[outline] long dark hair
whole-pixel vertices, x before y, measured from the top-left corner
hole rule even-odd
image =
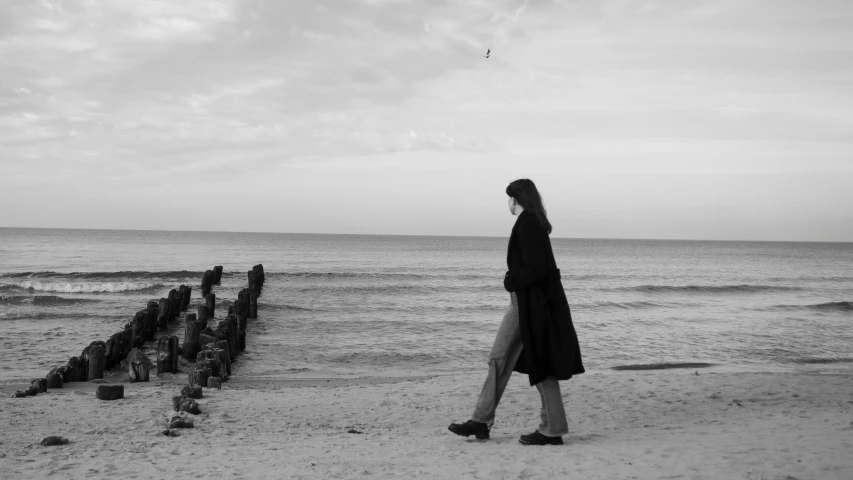
[[[510,183],[506,189],[506,194],[510,197],[514,198],[519,205],[526,211],[528,211],[534,215],[544,229],[550,234],[552,230],[552,226],[547,218],[547,214],[541,197],[533,181],[526,179],[519,179]]]

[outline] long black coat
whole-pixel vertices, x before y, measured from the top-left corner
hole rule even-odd
[[[507,291],[517,293],[519,324],[523,346],[523,351],[513,370],[528,374],[530,385],[536,385],[549,376],[554,376],[559,380],[568,380],[574,375],[584,373],[578,339],[573,325],[569,306],[556,264],[548,234],[534,214],[524,210],[518,217],[512,231],[509,242],[507,257],[508,272],[503,281]]]

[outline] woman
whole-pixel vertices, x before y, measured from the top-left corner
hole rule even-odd
[[[495,411],[513,370],[528,375],[530,385],[538,387],[542,403],[540,414],[541,423],[535,432],[520,437],[520,443],[527,445],[561,445],[563,435],[569,432],[558,380],[568,380],[574,375],[584,373],[577,337],[572,322],[569,307],[555,261],[549,237],[551,229],[540,195],[533,182],[527,178],[511,182],[506,190],[510,212],[518,216],[510,237],[507,258],[508,271],[504,278],[504,286],[511,296],[511,302],[505,314],[489,356],[488,374],[471,419],[463,423],[452,423],[448,429],[456,434],[466,436],[474,435],[479,439],[487,439],[495,418]]]

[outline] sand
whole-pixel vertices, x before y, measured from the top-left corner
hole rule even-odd
[[[96,400],[93,385],[79,383],[30,398],[12,399],[4,387],[0,401],[0,478],[407,478],[744,479],[853,479],[853,374],[745,373],[681,370],[590,372],[562,384],[571,430],[563,446],[522,446],[518,436],[536,429],[539,397],[524,376],[514,375],[501,404],[491,440],[481,441],[455,436],[446,430],[449,422],[467,420],[485,374],[459,374],[428,377],[341,380],[264,378],[234,378],[218,390],[205,389],[205,398],[199,400],[203,413],[195,417],[196,428],[183,430],[178,438],[161,435],[171,411],[171,397],[179,392],[181,377],[126,385],[126,399],[109,402]],[[44,447],[38,442],[48,434],[68,437],[69,445]]]

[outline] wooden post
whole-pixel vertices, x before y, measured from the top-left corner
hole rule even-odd
[[[180,314],[181,307],[180,300],[180,295],[177,289],[171,289],[167,297],[169,301],[169,321],[176,319]]]
[[[85,347],[79,357],[80,361],[80,365],[81,381],[88,381],[89,367],[89,353],[92,345],[88,345],[90,346]]]
[[[152,300],[146,309],[146,341],[152,340],[156,337],[156,333],[158,329],[158,322],[159,310],[158,303]]]
[[[202,329],[207,328],[208,320],[208,310],[206,305],[200,305],[197,309],[197,317],[198,321],[202,322]]]
[[[206,305],[208,310],[209,319],[213,319],[215,315],[215,305],[216,297],[215,293],[212,292],[205,296]]]
[[[221,389],[221,378],[214,376],[208,378],[208,382],[206,386],[209,388],[212,388]]]
[[[194,359],[199,349],[199,338],[201,330],[203,330],[202,323],[196,320],[196,314],[187,314],[186,319],[183,352],[184,357],[190,360]]]
[[[109,369],[120,363],[122,359],[124,359],[130,348],[130,340],[126,341],[127,334],[123,331],[114,334],[109,338],[105,344],[105,369]],[[131,341],[132,339],[132,331],[131,333]]]
[[[62,388],[63,386],[63,380],[61,375],[57,372],[53,372],[48,374],[46,378],[47,388],[51,389]]]
[[[129,374],[131,382],[149,382],[149,373],[148,368],[145,362],[141,361],[132,361],[129,365]]]
[[[189,375],[189,385],[196,385],[207,386],[207,380],[211,375],[211,368],[210,368],[207,360],[197,363],[195,368]]]
[[[136,348],[142,345],[146,340],[145,336],[146,322],[144,317],[147,316],[147,310],[142,310],[137,312],[131,324],[132,332],[132,338],[131,347]]]
[[[69,382],[70,370],[66,364],[62,366],[52,368],[49,372],[48,377],[53,374],[56,373],[60,375],[62,380],[63,384]]]
[[[202,386],[196,385],[186,385],[181,389],[181,393],[182,397],[193,399],[203,399],[203,393]]]
[[[178,373],[179,353],[179,338],[173,335],[168,338],[169,344],[170,356],[172,360],[171,373]]]
[[[229,375],[228,369],[229,370],[228,366],[227,351],[217,348],[213,350],[214,354],[214,358],[218,366],[217,374],[216,376],[226,380]]]
[[[231,375],[231,361],[228,343],[226,340],[217,340],[214,345],[218,349],[223,352],[225,367],[226,376],[222,378],[226,378]]]
[[[188,286],[183,286],[185,290],[184,289],[184,294],[182,296],[182,306],[181,310],[186,311],[189,305],[191,298],[192,287]]]
[[[105,359],[104,368],[108,369],[112,368],[115,364],[115,359],[116,357],[114,353],[117,348],[116,342],[120,342],[121,333],[115,333],[106,340],[105,345]]]
[[[101,343],[97,343],[90,346],[89,355],[88,381],[103,378],[105,359],[105,348]]]
[[[258,305],[257,301],[258,299],[258,293],[254,291],[250,291],[249,296],[249,313],[248,318],[257,319]]]
[[[217,286],[218,285],[220,284],[223,270],[223,266],[215,266],[213,272],[214,270],[214,282]]]
[[[211,270],[206,270],[203,275],[201,283],[202,292],[202,296],[206,295],[211,292],[211,290],[214,278],[213,271]]]
[[[43,378],[31,379],[31,388],[34,387],[37,393],[44,393],[48,391],[48,387],[47,380]]]
[[[67,365],[69,373],[69,382],[76,382],[85,381],[88,374],[87,369],[85,375],[83,374],[82,363],[78,356],[70,357]]]
[[[165,373],[172,373],[174,362],[171,356],[172,354],[170,343],[170,337],[164,337],[159,338],[157,352],[157,376],[161,375]]]
[[[103,385],[99,385],[96,390],[96,398],[103,400],[114,400],[123,398],[124,386],[120,384],[105,384]]]
[[[157,321],[159,331],[164,331],[168,329],[169,313],[169,300],[166,298],[161,298],[159,301],[159,307]]]

